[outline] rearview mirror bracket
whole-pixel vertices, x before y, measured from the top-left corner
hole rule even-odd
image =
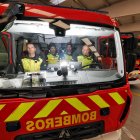
[[[25,10],[25,8],[24,4],[16,3],[13,3],[9,4],[9,6],[6,11],[5,11],[0,19],[0,31],[5,31],[7,30],[12,26],[15,19],[19,19],[19,20],[23,18]]]

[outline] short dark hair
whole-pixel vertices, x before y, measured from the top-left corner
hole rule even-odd
[[[30,44],[32,44],[36,49],[36,44],[34,43],[29,42],[25,45],[28,46]]]
[[[72,48],[72,44],[71,43],[67,43],[66,47],[67,46],[69,46],[69,44]]]
[[[51,49],[51,47],[55,47],[56,50],[56,45],[54,43],[50,43],[49,45],[49,49]]]

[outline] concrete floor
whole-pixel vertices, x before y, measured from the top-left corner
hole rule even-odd
[[[131,90],[133,95],[133,98],[131,110],[127,121],[123,129],[112,133],[113,134],[109,134],[105,136],[100,136],[95,138],[89,139],[87,140],[140,140],[140,80],[136,80],[138,81],[134,81],[130,82],[131,86]],[[128,131],[124,131],[124,129],[127,129]],[[126,133],[127,132],[129,133]]]

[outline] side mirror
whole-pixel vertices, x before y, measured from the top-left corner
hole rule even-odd
[[[1,18],[0,16],[0,31],[5,31],[9,29],[13,25],[14,21],[14,20],[19,19],[21,19],[23,16],[25,11],[25,7],[24,4],[15,3],[11,3],[10,5],[9,3],[9,6],[5,12],[3,14]]]
[[[123,41],[123,46],[126,52],[128,51],[132,51],[137,48],[138,44],[138,39],[136,38],[135,37],[133,33],[121,33],[121,37]]]
[[[132,47],[133,51],[135,49],[138,47],[138,39],[137,38],[133,38],[133,46],[132,44],[133,48]]]
[[[123,41],[123,45],[124,49],[126,49],[128,51],[133,51],[136,47],[137,49],[137,42],[136,44],[137,40],[135,38],[131,37],[132,38],[124,39]]]
[[[127,53],[126,56],[126,71],[129,73],[135,69],[136,60],[137,58],[135,53]]]

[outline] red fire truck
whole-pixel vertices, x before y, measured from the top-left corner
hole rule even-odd
[[[122,49],[120,36],[118,26],[111,18],[97,11],[80,10],[78,9],[53,6],[46,6],[40,5],[13,3],[15,4],[8,4],[0,3],[0,8],[1,20],[0,27],[1,31],[0,38],[0,125],[0,140],[40,140],[47,139],[51,140],[66,139],[82,139],[94,137],[101,134],[117,130],[123,126],[128,116],[131,103],[132,97],[126,74],[125,60]],[[20,66],[20,62],[26,51],[26,45],[30,41],[36,43],[36,53],[47,56],[50,51],[48,46],[52,43],[55,44],[59,58],[57,62],[52,64],[48,63],[45,70],[30,72],[21,71]],[[90,48],[90,55],[94,60],[93,62],[85,66],[77,60],[77,57],[83,55],[82,47],[85,45]],[[69,61],[60,57],[65,54],[67,43],[71,43],[72,49],[72,59]],[[129,52],[127,59],[127,69],[131,71],[131,66],[134,56]]]

